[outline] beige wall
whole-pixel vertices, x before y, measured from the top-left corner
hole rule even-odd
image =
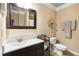
[[[48,19],[49,21],[52,17],[55,22],[55,18],[56,14],[55,16],[55,11],[54,11],[43,5],[38,3],[39,4],[32,4],[32,6],[31,7],[37,11],[37,29],[7,29],[7,32],[6,36],[7,34],[7,39],[13,37],[19,36],[23,36],[26,35],[24,36],[32,35],[45,34],[51,36],[55,36],[55,29],[53,30],[49,28],[47,22],[48,24]]]
[[[66,8],[62,10],[57,12],[56,17],[56,21],[58,22],[56,22],[58,26],[57,25],[57,30],[56,35],[57,39],[61,41],[61,43],[65,44],[68,48],[76,52],[79,52],[79,4],[76,4],[68,8]],[[72,20],[76,19],[77,21],[77,26],[76,31],[73,31],[72,34],[72,39],[66,39],[64,35],[64,33],[65,32],[61,31],[60,30],[59,24],[63,21]]]

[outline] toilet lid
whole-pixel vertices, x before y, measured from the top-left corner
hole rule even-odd
[[[66,46],[65,46],[62,44],[56,44],[54,45],[57,49],[62,50],[66,50]]]

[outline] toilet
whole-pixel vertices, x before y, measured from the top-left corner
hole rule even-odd
[[[50,39],[50,43],[53,47],[54,51],[57,55],[63,55],[63,52],[68,48],[64,45],[59,43],[56,43],[57,39],[56,41],[56,37],[51,37]]]

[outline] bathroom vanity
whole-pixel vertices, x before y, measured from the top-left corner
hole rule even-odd
[[[44,43],[41,39],[33,38],[35,39],[30,39],[24,40],[21,42],[13,42],[13,41],[9,43],[7,43],[4,47],[3,56],[43,56],[44,54]]]

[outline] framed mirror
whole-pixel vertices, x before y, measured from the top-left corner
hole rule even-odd
[[[36,29],[36,11],[32,9],[27,9],[17,6],[17,4],[8,3],[7,8],[7,20],[6,25],[7,23],[7,28],[12,29]]]

